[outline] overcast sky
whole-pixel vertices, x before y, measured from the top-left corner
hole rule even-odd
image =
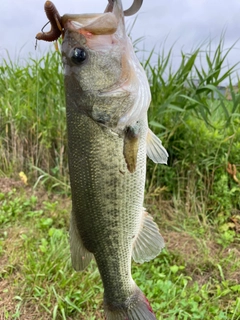
[[[140,45],[140,47],[150,51],[155,45],[156,51],[164,45],[166,52],[175,42],[174,49],[174,59],[177,61],[181,51],[188,52],[210,38],[217,42],[225,29],[225,48],[229,48],[236,41],[240,38],[240,0],[234,0],[144,0],[143,5],[138,15],[137,21],[132,32],[132,38],[136,39],[143,36],[145,40]],[[45,0],[0,0],[0,11],[1,15],[0,24],[1,35],[0,40],[0,60],[7,55],[5,51],[7,49],[12,59],[19,57],[26,59],[30,53],[33,57],[41,55],[53,45],[39,40],[37,50],[34,49],[35,43],[35,36],[47,21],[43,8]],[[107,4],[107,0],[55,0],[54,2],[61,16],[66,13],[94,13],[103,12]],[[240,61],[240,42],[238,42],[229,56],[228,62],[230,66],[239,61]],[[131,5],[132,0],[123,0],[123,5],[125,9]],[[127,25],[131,24],[134,18],[127,18]]]

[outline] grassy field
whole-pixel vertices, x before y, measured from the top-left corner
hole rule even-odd
[[[153,100],[149,112],[149,124],[162,140],[170,155],[168,166],[156,166],[148,160],[145,205],[158,224],[166,243],[166,249],[153,261],[140,265],[133,263],[133,278],[149,298],[158,319],[183,320],[193,319],[240,320],[240,172],[240,96],[229,83],[230,101],[220,94],[217,87],[223,80],[230,79],[233,69],[223,68],[228,54],[224,52],[222,39],[214,52],[208,47],[198,49],[190,54],[182,54],[182,62],[178,70],[171,70],[171,53],[160,53],[157,65],[152,67],[150,59],[143,63],[149,78]],[[71,206],[66,149],[65,109],[60,57],[58,52],[49,53],[39,61],[30,60],[23,66],[4,60],[0,64],[0,275],[0,319],[42,320],[79,319],[104,319],[102,302],[103,290],[98,271],[94,262],[82,273],[74,272],[71,266],[68,238],[69,216]],[[207,69],[197,63],[200,55],[205,57]]]

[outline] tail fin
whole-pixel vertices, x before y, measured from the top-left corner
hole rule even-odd
[[[105,301],[104,307],[107,320],[157,320],[149,303],[147,299],[138,287],[136,287],[134,294],[122,303],[111,302],[109,301]]]

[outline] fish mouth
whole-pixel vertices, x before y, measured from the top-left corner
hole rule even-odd
[[[70,21],[75,21],[80,23],[77,27],[83,28],[87,26],[91,29],[88,31],[92,34],[113,34],[117,29],[117,25],[120,19],[124,21],[124,16],[130,16],[138,12],[142,5],[143,0],[134,0],[130,8],[123,11],[122,6],[121,0],[108,0],[107,6],[103,14],[76,15],[70,14],[65,14],[62,18],[54,5],[51,1],[46,1],[44,6],[46,14],[50,22],[51,26],[51,30],[46,33],[42,31],[36,35],[36,40],[52,41],[56,40],[62,35],[64,38],[64,34],[67,28],[71,29]],[[111,14],[115,14],[117,21],[112,18]],[[107,20],[107,23],[104,28],[104,24]],[[123,27],[124,23],[122,21]],[[75,28],[76,30],[76,23]]]
[[[124,16],[129,16],[133,15],[138,12],[142,5],[143,0],[134,0],[131,6],[127,10],[123,10],[121,0],[108,0],[108,3],[104,13],[94,14],[66,14],[61,17],[61,23],[64,29],[80,29],[86,33],[89,33],[93,35],[109,35],[115,33],[119,26],[119,25],[124,24]]]
[[[98,14],[81,14],[77,15],[67,14],[62,17],[62,23],[64,26],[64,30],[81,30],[82,35],[110,35],[116,32],[118,26],[118,22],[114,14],[110,12],[106,13]]]

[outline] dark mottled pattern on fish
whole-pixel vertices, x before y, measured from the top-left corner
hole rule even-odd
[[[143,199],[146,157],[139,157],[137,171],[133,174],[129,173],[123,155],[123,140],[107,129],[97,124],[90,118],[71,111],[67,112],[68,122],[68,128],[69,148],[71,155],[69,159],[73,205],[73,213],[85,247],[95,256],[105,288],[107,288],[105,298],[121,302],[123,298],[122,290],[124,289],[126,299],[133,291],[133,284],[131,277],[130,263],[133,238],[137,231],[136,227],[141,216]],[[143,138],[141,143],[139,155],[146,154],[144,139],[147,128],[145,123],[145,129],[142,134]],[[117,282],[112,280],[118,278]],[[76,130],[77,126],[81,131]]]

